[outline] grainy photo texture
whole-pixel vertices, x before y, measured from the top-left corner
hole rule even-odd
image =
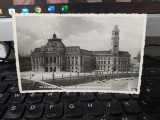
[[[72,14],[43,14],[39,15],[35,14],[14,14],[13,19],[14,35],[16,54],[16,61],[18,75],[19,87],[21,92],[71,92],[104,92],[127,93],[139,93],[141,81],[141,76],[142,68],[146,26],[146,14]]]

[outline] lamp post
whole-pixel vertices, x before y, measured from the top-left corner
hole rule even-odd
[[[54,70],[52,75],[53,81],[55,79],[54,72]]]

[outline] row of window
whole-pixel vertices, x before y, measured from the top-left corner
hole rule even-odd
[[[96,60],[107,60],[107,58],[108,58],[109,61],[110,59],[110,57],[100,57],[96,57]]]
[[[76,69],[74,70],[79,70],[79,68],[77,67],[72,66],[68,67],[65,67],[65,69],[71,70],[69,69],[73,70]]]
[[[79,49],[77,48],[67,48],[67,51],[79,51]]]
[[[125,62],[127,61],[119,61],[119,64],[129,64],[130,62],[131,61]]]
[[[96,57],[96,60],[110,60],[110,57]],[[123,58],[119,57],[118,59],[121,60],[130,60],[130,58],[125,58],[121,57]],[[114,58],[115,62],[117,60],[117,58]]]
[[[70,60],[77,60],[79,58],[77,57],[65,57],[65,59]]]
[[[106,62],[107,61],[96,61],[97,64],[107,64],[105,63],[110,64],[110,61]]]
[[[78,57],[66,57],[64,58],[69,60],[72,59],[70,60],[78,59]]]
[[[108,68],[109,70],[110,66],[98,66],[98,70],[103,69],[104,67],[104,69]]]
[[[38,69],[38,66],[33,66],[33,69]]]
[[[65,62],[65,64],[70,65],[78,65],[78,61],[67,61],[69,62]]]

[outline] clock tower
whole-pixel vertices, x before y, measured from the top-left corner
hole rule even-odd
[[[119,49],[119,30],[118,25],[115,25],[113,30],[112,31],[112,39],[111,37],[112,42],[110,43],[112,43],[112,47],[111,50],[112,54],[117,55],[118,55]]]

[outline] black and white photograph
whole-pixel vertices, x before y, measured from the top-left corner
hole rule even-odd
[[[138,94],[140,90],[142,69],[146,29],[146,14],[13,14],[13,26],[15,46],[15,51],[17,71],[20,92],[24,93],[39,92],[100,92],[123,93]]]

